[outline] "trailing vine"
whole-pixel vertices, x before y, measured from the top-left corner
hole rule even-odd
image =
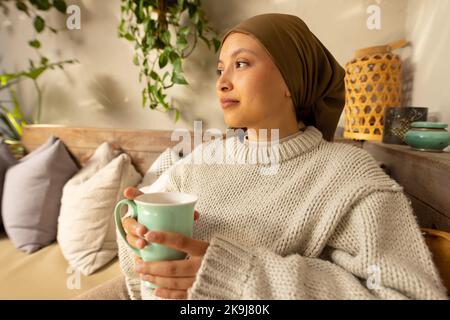
[[[209,49],[213,48],[217,52],[221,43],[215,36],[215,32],[210,28],[204,12],[201,7],[201,0],[122,0],[121,7],[121,20],[118,29],[119,36],[134,44],[135,52],[133,63],[140,68],[139,82],[144,81],[145,85],[142,91],[142,106],[163,112],[174,111],[175,115],[175,123],[180,118],[180,111],[167,101],[166,90],[175,85],[184,85],[188,84],[183,72],[183,60],[190,56],[196,47],[199,40],[203,41]]]

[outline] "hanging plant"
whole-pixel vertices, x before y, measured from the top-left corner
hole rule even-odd
[[[188,82],[184,77],[182,65],[184,59],[190,56],[196,47],[199,39],[205,43],[209,49],[214,48],[216,53],[221,43],[215,36],[215,32],[209,27],[205,14],[202,9],[200,0],[122,0],[121,9],[121,19],[119,27],[119,36],[133,43],[135,48],[135,54],[133,58],[134,64],[140,67],[139,82],[144,79],[145,85],[142,91],[142,105],[151,109],[166,112],[172,110],[175,114],[175,123],[180,118],[180,111],[168,103],[165,91],[176,84],[187,86]],[[184,17],[188,19],[185,23],[181,23]]]

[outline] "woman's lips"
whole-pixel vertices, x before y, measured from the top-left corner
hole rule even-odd
[[[221,100],[221,105],[223,109],[238,105],[239,103],[239,101],[237,100]]]

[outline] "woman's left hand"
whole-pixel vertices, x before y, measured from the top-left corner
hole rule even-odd
[[[144,238],[150,243],[157,243],[188,253],[188,258],[184,260],[145,262],[138,256],[135,257],[136,264],[135,271],[140,274],[141,279],[152,283],[159,286],[160,288],[155,289],[155,295],[162,298],[173,299],[187,299],[187,290],[192,287],[197,273],[200,267],[204,255],[210,243],[191,238],[178,233],[149,231]]]

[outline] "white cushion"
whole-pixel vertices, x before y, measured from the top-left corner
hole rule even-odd
[[[115,227],[113,213],[116,203],[122,199],[124,189],[129,186],[135,186],[140,182],[142,177],[135,169],[131,162],[130,157],[126,154],[118,155],[118,151],[113,150],[107,142],[98,147],[94,154],[80,171],[64,186],[59,219],[57,238],[64,256],[73,268],[77,269],[85,275],[91,274],[106,264],[117,255],[117,247]]]
[[[172,148],[168,148],[163,152],[162,152],[156,160],[152,164],[145,174],[138,188],[142,190],[145,187],[152,185],[158,178],[181,158],[178,153],[171,149]]]

